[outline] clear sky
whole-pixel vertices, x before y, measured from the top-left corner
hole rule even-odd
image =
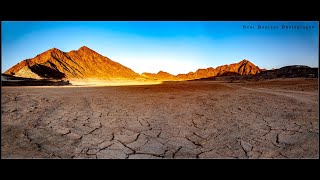
[[[226,21],[166,21],[112,21],[108,22],[92,21],[87,22],[77,21],[51,21],[47,22],[37,21],[1,21],[2,34],[2,73],[22,60],[33,57],[45,51],[54,47],[66,52],[78,49],[82,46],[86,46],[105,56],[130,68],[138,73],[147,72],[156,73],[161,70],[177,75],[179,73],[187,73],[191,71],[195,71],[199,68],[215,67],[221,65],[233,63],[246,59],[250,61],[261,68],[271,69],[294,64],[305,65],[318,68],[318,35],[318,22],[282,22]],[[314,26],[310,29],[282,29],[282,25],[289,26]],[[277,27],[277,29],[259,29],[259,25]]]

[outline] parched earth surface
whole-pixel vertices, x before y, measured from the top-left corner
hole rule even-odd
[[[2,87],[1,132],[1,143],[2,158],[153,158],[319,158],[319,144],[318,79],[281,79],[265,81],[234,83],[207,81],[179,82],[171,82],[155,85],[100,87]]]

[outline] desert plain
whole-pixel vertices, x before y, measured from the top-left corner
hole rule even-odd
[[[318,78],[286,78],[257,81],[195,81],[165,82],[150,84],[127,84],[108,86],[81,83],[71,86],[12,86],[2,87],[1,110],[1,148],[2,158],[62,158],[66,159],[77,158],[120,159],[163,158],[167,159],[178,158],[186,159],[207,158],[211,159],[230,158],[250,159],[265,158],[319,158],[319,107]]]

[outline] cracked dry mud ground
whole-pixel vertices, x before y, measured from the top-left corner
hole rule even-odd
[[[2,114],[1,142],[2,158],[153,158],[319,158],[319,151],[318,80],[290,79],[285,80],[239,83],[211,82],[201,81],[166,83],[158,85],[107,87],[2,87]]]

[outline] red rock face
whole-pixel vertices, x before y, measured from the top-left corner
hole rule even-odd
[[[40,65],[45,66],[62,73],[65,74],[65,78],[105,78],[110,79],[115,78],[125,78],[134,79],[140,76],[130,69],[101,55],[85,46],[84,46],[77,50],[78,51],[63,52],[58,49],[54,48],[36,56],[36,57],[22,61],[5,72],[5,74],[14,74],[25,66],[31,67],[35,65]]]
[[[184,80],[189,79],[196,79],[212,77],[217,76],[224,76],[241,75],[245,75],[256,74],[260,72],[261,71],[258,66],[255,66],[254,64],[247,60],[243,60],[238,63],[236,63],[228,65],[224,65],[216,67],[215,69],[211,67],[206,69],[198,69],[195,73],[191,72],[187,74],[179,74],[176,78]]]

